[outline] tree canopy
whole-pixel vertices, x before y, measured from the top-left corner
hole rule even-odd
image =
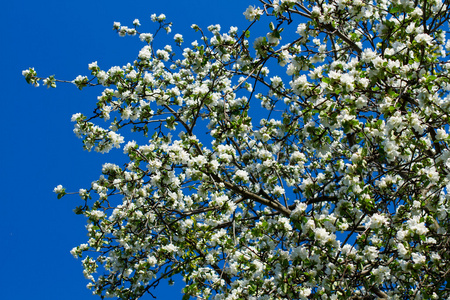
[[[138,19],[127,27],[115,21],[114,28],[120,36],[138,36],[144,45],[132,63],[103,70],[97,62],[89,64],[90,76],[77,76],[72,82],[80,89],[92,86],[104,87],[91,114],[73,114],[74,132],[82,140],[84,149],[106,153],[115,148],[121,148],[129,161],[123,165],[104,163],[100,178],[78,193],[83,202],[74,211],[87,217],[88,241],[70,251],[76,258],[80,256],[91,290],[103,298],[137,299],[155,288],[160,281],[180,274],[186,283],[183,299],[383,299],[450,299],[450,175],[449,126],[450,110],[449,41],[448,36],[449,16],[448,1],[434,0],[354,0],[318,1],[262,0],[244,12],[249,28],[210,26],[205,30],[192,24],[198,35],[198,41],[185,41],[181,34],[173,34],[173,44],[159,47],[157,41],[163,31],[171,34],[171,24],[164,15],[151,15],[156,26],[153,33],[143,33]],[[31,68],[22,72],[28,83],[53,87],[64,80],[40,76]],[[55,188],[58,198],[70,193],[61,185]]]

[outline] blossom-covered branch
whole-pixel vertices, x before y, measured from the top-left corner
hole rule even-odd
[[[150,16],[157,28],[151,33],[141,32],[141,23],[136,19],[130,27],[115,22],[113,26],[120,36],[137,35],[144,44],[135,61],[103,70],[97,62],[89,64],[90,76],[81,75],[70,81],[39,77],[33,67],[22,72],[29,84],[55,87],[57,82],[72,82],[80,89],[85,87],[102,88],[91,115],[73,114],[74,133],[82,140],[84,149],[107,153],[114,148],[121,148],[128,161],[122,166],[105,162],[100,178],[79,192],[82,203],[74,210],[88,218],[88,242],[72,249],[73,256],[83,258],[84,273],[93,292],[103,297],[137,299],[157,286],[161,280],[180,274],[185,282],[184,299],[353,299],[446,299],[450,297],[449,275],[450,255],[450,151],[449,147],[450,85],[448,54],[450,43],[446,30],[450,16],[447,1],[320,1],[260,0],[260,6],[250,5],[244,14],[250,25],[243,30],[233,26],[224,32],[219,24],[204,29],[192,24],[199,38],[189,44],[181,34],[174,34],[172,44],[159,47],[160,32],[171,33],[171,24],[164,15]],[[60,198],[70,193],[61,185],[54,190]],[[260,32],[261,23],[268,32],[260,36],[251,36],[250,31]]]

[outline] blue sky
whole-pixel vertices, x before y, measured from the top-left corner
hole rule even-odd
[[[71,115],[78,112],[90,113],[94,109],[96,97],[102,89],[86,89],[81,92],[72,84],[59,84],[57,89],[37,88],[26,84],[21,71],[33,66],[42,77],[55,74],[58,79],[72,80],[78,75],[90,75],[86,65],[96,60],[103,69],[133,61],[143,45],[137,37],[119,37],[112,29],[113,22],[117,21],[130,26],[135,18],[140,19],[144,31],[152,32],[153,24],[150,20],[150,15],[164,13],[174,24],[172,33],[182,33],[187,42],[200,38],[189,28],[193,22],[204,28],[211,24],[221,24],[224,30],[235,24],[241,29],[249,24],[242,14],[248,5],[258,2],[249,0],[145,1],[37,1],[19,1],[3,1],[0,16],[3,24],[1,53],[2,61],[1,81],[3,89],[0,97],[3,112],[0,121],[3,145],[0,149],[2,204],[0,211],[2,219],[0,230],[0,255],[2,259],[0,270],[0,298],[5,300],[44,299],[48,300],[97,299],[84,287],[87,283],[82,274],[81,262],[70,255],[70,249],[86,241],[85,218],[75,215],[71,210],[81,202],[76,195],[58,200],[52,190],[57,184],[63,184],[70,192],[89,186],[90,182],[98,178],[103,163],[120,161],[121,151],[116,151],[106,155],[83,151],[81,142],[72,132]],[[161,285],[155,293],[159,299],[181,299],[180,285],[170,287]]]

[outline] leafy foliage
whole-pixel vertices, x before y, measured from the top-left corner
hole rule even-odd
[[[174,45],[157,49],[154,41],[160,31],[172,32],[164,15],[151,17],[158,27],[154,34],[141,33],[138,19],[131,29],[116,22],[113,27],[121,36],[138,35],[145,44],[135,61],[125,66],[102,70],[96,62],[89,65],[91,77],[79,76],[72,82],[80,89],[89,86],[104,86],[93,115],[74,114],[75,132],[82,140],[85,149],[106,153],[115,147],[122,148],[130,161],[123,166],[105,163],[100,178],[89,188],[78,191],[84,203],[75,210],[88,218],[89,242],[72,249],[72,255],[83,258],[84,272],[94,293],[102,296],[135,299],[150,291],[162,280],[181,273],[186,283],[184,299],[367,299],[446,299],[450,297],[449,270],[450,153],[449,148],[450,83],[447,51],[450,47],[446,31],[450,14],[447,1],[325,1],[261,0],[261,7],[250,6],[244,13],[251,25],[242,32],[234,27],[224,34],[218,24],[210,26],[207,33],[193,24],[200,38],[185,49],[182,35],[174,34]],[[39,78],[33,68],[23,72],[27,82],[38,86],[41,79],[50,88],[62,81],[53,77]],[[270,31],[264,36],[252,39],[251,28],[267,21]],[[59,185],[54,191],[61,197],[68,193]]]

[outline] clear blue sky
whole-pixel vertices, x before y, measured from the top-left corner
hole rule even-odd
[[[52,190],[56,185],[61,184],[73,191],[86,187],[99,176],[102,163],[120,160],[121,151],[114,151],[111,156],[83,151],[81,142],[72,132],[71,114],[78,112],[90,113],[95,105],[95,100],[101,89],[78,91],[74,85],[61,83],[57,89],[37,88],[27,85],[21,74],[23,69],[33,66],[42,77],[55,74],[57,78],[71,80],[78,75],[89,75],[87,64],[97,60],[101,67],[107,69],[113,65],[122,65],[135,59],[142,44],[137,37],[120,38],[112,29],[113,22],[117,21],[130,26],[135,18],[140,19],[142,27],[152,31],[151,13],[165,13],[168,19],[174,23],[173,32],[183,34],[187,42],[198,38],[189,27],[193,22],[204,28],[211,24],[221,24],[224,30],[233,24],[242,29],[249,24],[242,14],[248,5],[258,2],[250,0],[144,1],[82,1],[23,1],[3,1],[0,16],[2,23],[2,45],[0,49],[2,68],[1,76],[2,92],[0,97],[2,110],[0,121],[2,144],[0,148],[1,223],[0,230],[0,298],[4,300],[41,299],[49,300],[96,299],[85,287],[87,283],[82,274],[81,262],[70,255],[70,249],[86,241],[85,218],[73,214],[72,209],[81,202],[77,196],[71,196],[58,200]],[[155,292],[159,299],[181,299],[180,284],[170,288],[165,285]]]

